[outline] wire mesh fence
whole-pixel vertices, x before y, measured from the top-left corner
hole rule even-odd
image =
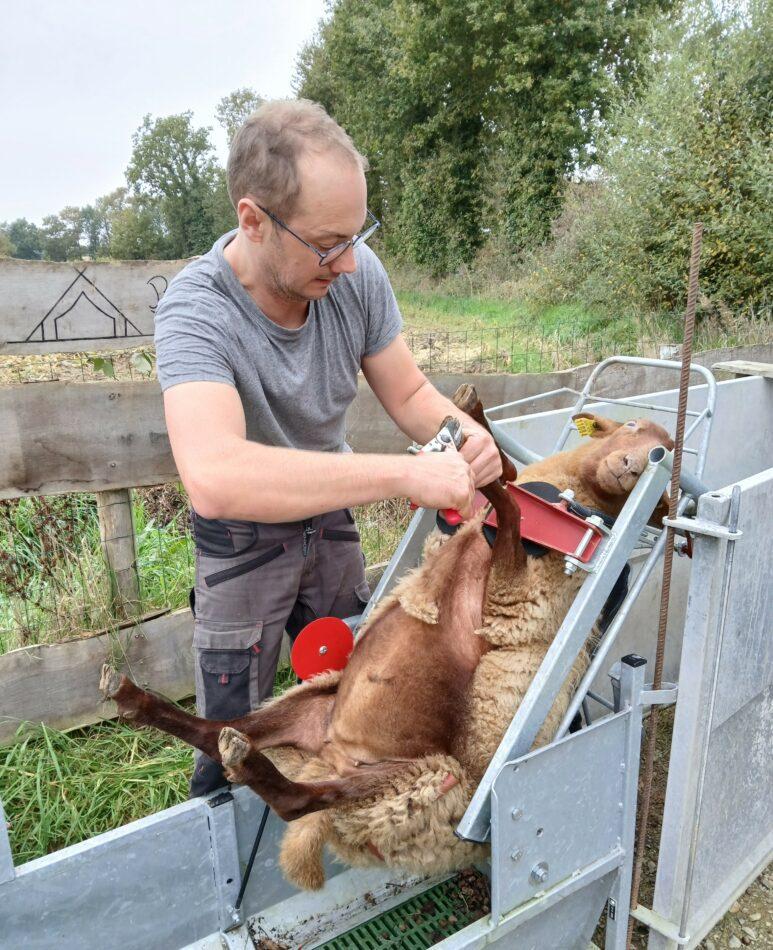
[[[110,576],[101,542],[97,503],[94,494],[68,494],[0,502],[0,654],[29,644],[51,642],[117,627],[123,618],[116,613]],[[670,340],[641,335],[631,337],[627,346],[571,326],[552,332],[533,332],[522,325],[462,331],[406,330],[406,339],[421,369],[430,373],[545,372],[594,361],[615,353],[675,357],[678,350]],[[186,606],[194,572],[194,552],[189,525],[189,506],[182,486],[171,484],[159,488],[137,489],[131,492],[141,615]],[[155,375],[153,352],[139,350],[105,354],[56,354],[34,357],[0,357],[0,384],[45,380],[102,381],[109,379],[124,381],[149,379]],[[355,515],[368,565],[379,563],[391,556],[411,516],[406,501],[393,500],[356,508]],[[720,340],[706,331],[695,347],[762,343],[771,341],[771,320],[746,321]]]
[[[680,343],[666,329],[633,321],[622,330],[617,323],[615,329],[589,330],[582,322],[565,322],[551,330],[524,320],[507,326],[457,330],[405,326],[403,335],[420,368],[426,373],[538,373],[554,371],[598,361],[614,354],[653,357],[677,354]],[[46,354],[37,356],[0,356],[0,384],[48,381],[139,381],[155,378],[155,357],[152,348],[144,347],[139,349],[97,353]],[[770,342],[773,330],[770,310],[752,317],[726,316],[723,320],[705,319],[696,326],[693,348],[697,351],[722,346],[752,345]]]

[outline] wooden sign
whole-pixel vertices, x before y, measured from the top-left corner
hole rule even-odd
[[[84,261],[57,263],[3,259],[0,263],[0,354],[32,354],[113,350],[152,345],[155,310],[173,276],[183,268],[188,261],[130,261],[98,263]]]

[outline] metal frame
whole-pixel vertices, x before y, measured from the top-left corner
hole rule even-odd
[[[621,665],[621,709],[580,732],[558,740],[540,750],[505,759],[492,784],[492,886],[495,893],[494,913],[438,945],[447,948],[481,946],[501,940],[503,945],[581,947],[578,920],[586,922],[608,905],[607,950],[620,948],[630,882],[631,816],[635,795],[638,736],[632,731],[646,703],[673,701],[673,691],[648,692],[642,680],[636,686],[637,702],[626,702],[628,672]],[[0,904],[6,925],[0,946],[9,934],[13,946],[48,946],[53,933],[62,947],[97,945],[95,934],[111,943],[129,933],[136,939],[124,946],[180,947],[181,923],[201,934],[209,924],[210,938],[198,937],[192,947],[250,947],[247,925],[223,932],[231,917],[235,859],[244,864],[263,803],[245,789],[214,807],[198,799],[14,869],[0,817]],[[542,805],[536,791],[552,758],[579,754],[584,747],[596,766],[586,785],[592,798],[593,782],[621,789],[617,807],[602,813],[620,832],[620,841],[599,837],[599,854],[593,854],[588,840],[577,842],[559,859],[574,866],[559,880],[538,882],[531,899],[511,906],[519,898],[509,870],[513,817],[520,796],[531,795],[533,824]],[[329,926],[339,931],[377,914],[385,901],[419,892],[431,883],[383,872],[343,871],[319,894],[295,894],[276,874],[277,843],[284,826],[272,816],[258,860],[262,873],[251,883],[244,906],[252,927],[256,919],[297,921],[323,911],[328,922],[338,915],[338,898],[350,900],[352,916]],[[670,878],[666,878],[662,850],[654,911],[639,907],[636,914],[652,925],[674,922],[673,901],[683,892],[691,840],[697,834],[700,861],[700,810],[690,811],[706,771],[695,767],[705,730],[705,693],[684,691],[677,716],[690,715],[685,763],[669,784],[673,826],[677,813],[685,830]],[[724,502],[714,494],[701,497],[698,520],[688,522],[691,528],[707,529],[696,538],[696,552],[714,552],[691,587],[690,625],[695,628],[685,639],[690,676],[704,681],[710,666],[711,630],[725,597],[721,556],[742,536],[718,514]],[[425,534],[434,523],[434,512],[417,511],[368,608],[389,591],[400,573],[418,562]],[[727,887],[741,888],[773,842],[762,841]],[[578,798],[578,784],[571,781],[545,788],[544,800],[566,795],[566,808]],[[169,929],[164,939],[147,940],[146,919],[162,912]],[[626,545],[635,545],[634,526],[646,507],[641,499],[627,513]],[[578,597],[600,577],[615,574],[616,561],[588,575]],[[667,472],[668,458],[653,459],[649,490]],[[694,924],[688,938],[671,929],[677,943],[693,946],[699,930]],[[708,604],[692,594],[699,582],[709,584]],[[553,653],[551,663],[540,672],[544,680],[555,674],[555,661],[566,661]],[[651,557],[657,557],[664,543],[664,532],[652,540]],[[544,818],[545,839],[526,836],[528,846],[548,842],[548,818]],[[607,658],[617,630],[613,624],[603,642]],[[303,943],[311,948],[333,935],[329,930]],[[379,905],[365,907],[363,890],[376,894]],[[628,599],[632,601],[645,583],[638,576]],[[672,946],[654,934],[653,950]],[[615,556],[622,556],[623,542],[619,531]],[[547,695],[532,703],[532,713],[546,701]],[[566,646],[578,632],[565,631]],[[694,815],[698,830],[683,817]],[[621,715],[627,717],[624,733],[620,731]],[[749,528],[740,520],[745,543]],[[19,920],[27,921],[26,930],[19,930]],[[729,565],[731,579],[740,576]]]

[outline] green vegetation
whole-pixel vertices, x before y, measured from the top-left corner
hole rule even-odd
[[[10,827],[11,847],[17,864],[72,844],[180,802],[186,798],[192,755],[190,747],[161,733],[135,729],[114,721],[66,734],[42,727],[38,734],[29,734],[16,745],[0,750],[0,787],[4,808]]]
[[[599,144],[602,179],[569,190],[558,239],[534,259],[519,287],[521,294],[543,301],[578,301],[605,314],[629,311],[666,313],[683,308],[692,223],[700,219],[705,227],[701,265],[702,310],[727,323],[735,313],[769,307],[768,287],[773,267],[773,231],[769,223],[773,186],[770,119],[773,102],[773,70],[769,53],[773,39],[773,5],[755,0],[743,11],[719,17],[712,6],[699,4],[656,32],[655,42],[660,54],[642,70],[636,97],[619,95],[610,120],[610,129]]]

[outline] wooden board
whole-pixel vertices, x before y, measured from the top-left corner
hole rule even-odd
[[[0,498],[74,491],[91,491],[158,484],[177,478],[177,473],[167,435],[160,390],[157,382],[121,383],[52,383],[23,384],[0,388]]]
[[[119,670],[130,671],[135,680],[175,700],[191,695],[193,691],[193,662],[192,651],[193,621],[188,609],[158,617],[118,631],[60,643],[22,648],[0,656],[0,745],[12,742],[22,722],[44,723],[60,730],[91,724],[114,715],[114,706],[102,703],[98,687],[102,663],[114,659]]]
[[[187,608],[108,633],[58,643],[22,648],[0,656],[0,746],[15,742],[20,723],[41,723],[62,730],[85,726],[115,716],[115,705],[102,702],[98,687],[102,664],[111,659],[118,669],[131,675],[134,680],[174,700],[183,699],[194,695],[193,649],[193,617]],[[366,577],[371,589],[375,588],[386,566],[384,562],[367,568]],[[285,635],[279,665],[289,662],[289,640]]]
[[[737,376],[745,376],[758,375],[765,378],[773,379],[773,363],[759,362],[744,360],[721,361],[713,364],[712,370],[716,372],[725,372],[733,374]]]
[[[178,476],[170,448],[158,382],[49,382],[17,384],[0,388],[0,498],[148,486],[175,480]],[[566,406],[575,400],[569,392],[534,401],[530,397],[564,387],[577,391],[588,378],[592,365],[569,370],[544,374],[500,375],[441,374],[431,378],[440,391],[450,396],[462,382],[474,382],[487,407],[518,399],[527,400],[509,414],[519,415]],[[404,451],[409,441],[394,425],[363,380],[357,396],[346,416],[347,441],[356,452],[396,453]],[[678,378],[675,372],[644,366],[612,366],[603,377],[603,394],[613,397],[674,387]],[[749,359],[773,359],[773,346],[761,345],[731,350],[716,350],[696,355],[695,361],[707,365],[736,355]]]
[[[173,277],[188,261],[130,261],[97,263],[85,261],[61,263],[14,260],[2,260],[0,264],[0,354],[36,354],[58,352],[86,352],[120,349],[152,344],[155,308]]]

